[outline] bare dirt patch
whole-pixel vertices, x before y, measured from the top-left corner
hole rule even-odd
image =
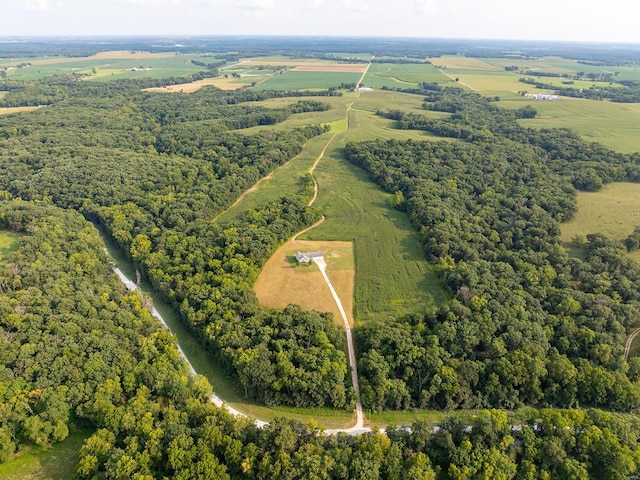
[[[294,71],[303,71],[326,72],[351,73],[363,73],[366,67],[366,64],[329,64],[325,65],[301,65],[291,70]]]
[[[283,308],[290,304],[297,304],[307,309],[333,313],[336,323],[342,325],[340,313],[328,287],[316,265],[297,265],[294,256],[297,251],[322,251],[327,265],[327,274],[337,293],[349,318],[349,322],[353,325],[353,303],[355,272],[354,267],[353,246],[352,242],[324,242],[295,240],[295,243],[290,241],[277,250],[264,267],[254,287],[255,292],[261,305],[273,308]]]

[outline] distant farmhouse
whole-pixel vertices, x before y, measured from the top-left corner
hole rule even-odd
[[[302,253],[299,250],[295,255],[296,260],[300,263],[309,263],[313,261],[324,257],[321,251]]]
[[[529,97],[533,99],[544,101],[545,100],[557,100],[559,99],[559,95],[547,94],[529,94]]]

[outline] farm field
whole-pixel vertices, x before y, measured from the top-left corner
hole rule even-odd
[[[277,250],[264,267],[262,272],[254,286],[254,290],[261,304],[268,307],[283,308],[290,304],[298,304],[307,309],[333,313],[336,323],[342,325],[341,315],[328,287],[316,265],[298,265],[295,259],[296,252],[322,251],[327,267],[327,274],[343,305],[351,324],[353,324],[354,270],[353,247],[352,242],[318,242],[297,240],[288,242]]]
[[[17,250],[19,245],[18,240],[19,236],[17,234],[7,231],[0,231],[0,263],[3,262],[5,257],[10,253]]]
[[[443,72],[459,79],[461,83],[483,96],[500,96],[499,106],[506,108],[519,108],[526,105],[532,105],[538,112],[537,118],[520,120],[521,125],[536,128],[549,128],[568,127],[574,130],[586,140],[600,143],[614,150],[626,153],[640,151],[640,104],[628,103],[628,104],[563,97],[556,101],[538,101],[516,94],[520,91],[527,91],[531,93],[552,93],[551,90],[537,89],[533,86],[520,82],[521,75],[505,71],[503,67],[515,64],[521,68],[528,68],[546,72],[574,74],[578,71],[600,73],[607,73],[611,69],[580,64],[575,61],[556,57],[545,57],[538,60],[502,59],[483,59],[445,56],[431,59],[435,65],[444,67]],[[640,74],[638,67],[616,67],[614,71],[621,71],[619,79],[626,75],[630,80]],[[563,78],[539,77],[542,82],[561,86]],[[588,88],[594,83],[587,81],[576,81],[573,86]]]
[[[267,79],[255,88],[257,90],[265,90],[269,89],[282,90],[324,89],[344,83],[349,84],[353,84],[357,83],[362,73],[336,72],[298,71],[288,70],[280,75],[274,76]]]
[[[448,84],[453,84],[454,82],[443,74],[431,64],[388,64],[372,63],[363,81],[364,86],[376,88],[380,88],[384,86],[402,88],[408,88],[417,86],[422,82]]]
[[[89,430],[80,430],[71,434],[64,441],[57,443],[50,448],[40,447],[35,447],[12,460],[0,465],[0,479],[5,480],[65,480],[73,478],[76,466],[78,462],[80,448],[84,442],[93,432]]]

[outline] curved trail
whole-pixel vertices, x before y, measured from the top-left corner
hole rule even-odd
[[[626,341],[625,349],[624,356],[625,354],[625,359],[628,360],[629,358],[630,349],[633,342],[633,341],[638,334],[640,334],[640,328],[634,330],[628,337]]]

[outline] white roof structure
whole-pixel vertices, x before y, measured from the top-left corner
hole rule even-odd
[[[323,258],[323,255],[321,251],[301,253],[299,250],[295,255],[296,260],[301,263],[308,263],[314,260],[318,259]]]

